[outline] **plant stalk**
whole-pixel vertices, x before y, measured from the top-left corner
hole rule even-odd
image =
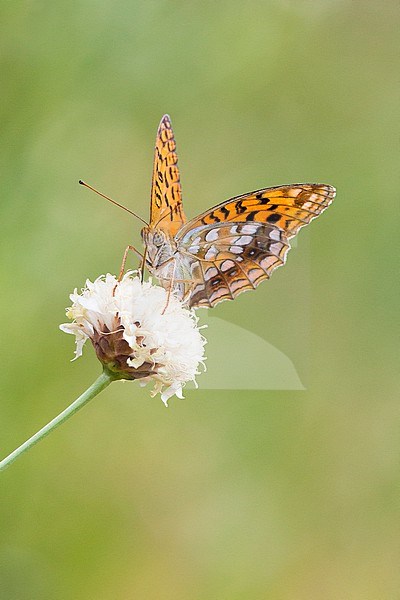
[[[28,450],[54,430],[87,404],[91,400],[110,384],[114,379],[113,375],[109,372],[105,370],[103,372],[88,389],[57,416],[21,445],[0,462],[0,471],[2,471],[15,461],[18,457]]]

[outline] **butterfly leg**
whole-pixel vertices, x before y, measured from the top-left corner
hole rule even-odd
[[[161,314],[164,315],[168,307],[175,280],[175,265],[174,263],[172,276],[170,279],[166,278],[161,278],[169,281],[169,285],[167,293],[167,299],[166,304]]]
[[[173,290],[174,284],[179,283],[189,284],[189,289],[184,293],[182,298],[182,302],[185,302],[189,298],[194,284],[193,280],[189,279],[179,279],[174,277],[170,278],[163,277],[159,277],[159,279],[167,281],[170,283],[167,293],[167,301],[165,306],[162,312],[164,314],[168,306],[171,294]]]
[[[121,281],[125,271],[125,267],[129,251],[133,251],[137,254],[142,258],[142,267],[144,266],[144,262],[145,256],[133,246],[132,245],[128,245],[125,250],[123,257],[121,266],[118,278],[118,282],[120,282]]]
[[[140,252],[133,246],[132,245],[128,245],[125,250],[123,257],[119,274],[117,279],[118,283],[121,282],[122,279],[125,271],[125,267],[127,259],[128,254],[130,250],[136,252],[142,259],[142,267],[144,264],[145,256]],[[113,292],[113,297],[115,294],[115,292],[118,284],[117,283],[114,287]]]
[[[147,246],[146,244],[142,258],[140,270],[141,274],[141,283],[143,283],[144,279],[144,273],[146,262],[147,250]]]
[[[175,283],[188,283],[192,287],[194,282],[192,280],[178,279],[172,278],[174,279],[168,280],[170,281],[170,285],[168,289],[167,296],[167,301],[165,306],[161,314],[165,314],[165,312],[169,304],[170,297],[173,290],[173,287]],[[182,302],[185,302],[190,296],[191,290],[189,287],[189,291],[185,292],[182,298]]]

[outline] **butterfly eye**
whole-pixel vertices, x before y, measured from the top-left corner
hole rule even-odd
[[[156,232],[153,237],[153,244],[157,247],[159,247],[163,245],[164,241],[164,237],[162,233],[160,232]]]

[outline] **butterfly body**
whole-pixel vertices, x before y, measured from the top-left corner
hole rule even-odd
[[[150,224],[141,231],[146,250],[146,264],[150,272],[158,278],[164,287],[176,289],[191,307],[212,307],[224,300],[233,299],[244,291],[256,288],[264,279],[269,279],[273,271],[284,264],[290,246],[289,239],[327,208],[335,196],[335,188],[324,184],[295,184],[261,189],[227,200],[187,222],[183,210],[175,141],[169,117],[165,115],[162,119],[157,133],[153,171]]]
[[[163,230],[144,227],[141,233],[144,244],[146,248],[145,263],[147,268],[152,275],[158,279],[161,285],[167,289],[173,288],[178,290],[182,298],[186,295],[184,281],[188,282],[190,275],[190,267],[186,264],[187,260],[183,255],[181,261],[176,241],[172,237],[167,236]]]

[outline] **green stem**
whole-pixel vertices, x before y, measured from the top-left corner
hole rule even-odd
[[[77,412],[111,383],[115,379],[111,373],[107,371],[103,372],[90,387],[69,406],[57,416],[0,462],[0,471],[5,469],[21,455],[29,449]]]

